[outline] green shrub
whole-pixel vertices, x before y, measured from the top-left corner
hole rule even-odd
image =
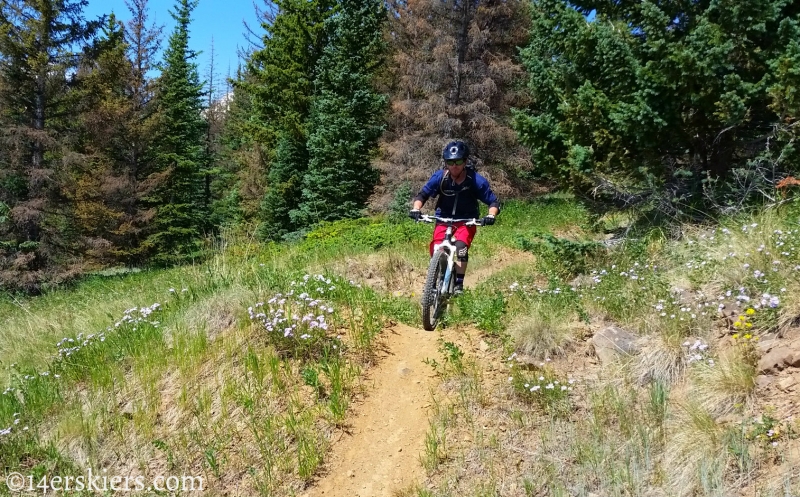
[[[590,265],[603,252],[603,245],[593,241],[575,241],[556,237],[549,233],[543,232],[535,232],[532,240],[520,236],[517,240],[519,246],[524,250],[534,253],[537,257],[537,262],[544,273],[562,277],[574,276],[585,272]]]

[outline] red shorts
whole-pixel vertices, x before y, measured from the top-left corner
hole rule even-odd
[[[456,239],[465,243],[469,248],[477,230],[477,226],[466,226],[463,224],[456,224],[455,235]],[[429,247],[430,255],[433,256],[433,248],[435,244],[441,243],[444,239],[447,228],[447,225],[441,224],[436,224],[432,241]]]

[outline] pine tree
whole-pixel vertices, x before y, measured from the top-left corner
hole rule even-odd
[[[261,236],[274,240],[296,230],[289,215],[290,211],[297,208],[300,200],[302,179],[308,167],[308,154],[306,147],[308,135],[307,126],[318,60],[326,44],[325,20],[334,12],[335,0],[275,0],[277,12],[270,23],[265,24],[267,31],[263,38],[264,48],[254,51],[247,63],[246,77],[238,82],[238,86],[251,94],[257,127],[251,126],[250,131],[255,140],[265,148],[268,165],[266,190],[261,206]]]
[[[35,289],[43,275],[35,272],[56,265],[64,266],[76,247],[67,204],[61,195],[60,178],[63,173],[63,146],[75,121],[73,89],[79,81],[74,73],[80,59],[80,50],[93,36],[99,22],[86,22],[81,14],[87,0],[7,0],[0,3],[0,140],[4,149],[0,175],[0,201],[7,206],[8,216],[0,234],[4,240],[0,257],[0,270],[10,267],[6,281]],[[19,278],[14,276],[27,269],[31,271]]]
[[[127,241],[113,235],[124,221],[126,206],[135,195],[128,180],[125,164],[129,123],[133,120],[133,108],[127,86],[131,78],[132,68],[126,54],[123,27],[112,13],[102,28],[101,37],[92,48],[93,56],[86,58],[79,71],[82,83],[79,107],[81,111],[80,127],[82,132],[82,138],[75,150],[83,155],[80,159],[72,161],[72,167],[63,188],[74,205],[74,219],[75,227],[87,246],[86,253],[90,259],[113,262],[112,254],[123,249]]]
[[[471,145],[482,173],[490,177],[494,188],[502,193],[510,192],[531,167],[529,153],[519,145],[511,125],[511,108],[525,105],[527,100],[521,85],[524,75],[517,56],[517,47],[526,43],[529,23],[528,2],[522,0],[398,0],[389,2],[391,11],[388,35],[393,50],[390,74],[385,79],[391,98],[391,113],[386,133],[381,142],[382,155],[376,162],[382,173],[382,183],[373,202],[379,206],[387,206],[400,184],[410,180],[417,188],[428,178],[432,169],[438,166],[443,144],[452,139],[463,139]]]
[[[537,0],[534,4],[531,43],[523,52],[532,101],[529,111],[518,114],[515,125],[521,140],[532,149],[539,172],[558,179],[579,193],[602,195],[618,205],[650,205],[667,215],[694,215],[712,207],[740,205],[746,197],[771,181],[775,172],[791,170],[796,160],[785,153],[779,161],[782,140],[773,132],[781,120],[775,111],[791,112],[781,99],[793,78],[784,79],[780,67],[798,67],[790,33],[797,20],[796,8],[781,0],[752,0],[744,2],[670,2]],[[723,188],[727,182],[745,184],[745,188]],[[592,22],[585,18],[594,10],[596,17]],[[764,155],[770,141],[771,151]]]
[[[151,252],[156,261],[171,262],[197,255],[207,213],[204,208],[201,170],[205,163],[203,141],[206,124],[202,117],[203,88],[199,78],[197,66],[193,61],[197,54],[188,47],[190,16],[198,1],[177,0],[174,12],[170,12],[177,24],[169,39],[164,55],[163,70],[158,82],[156,97],[159,114],[159,136],[155,145],[156,160],[159,170],[157,174],[163,177],[161,184],[147,199],[156,209],[154,232],[143,242],[143,248]]]
[[[258,218],[260,205],[263,201],[267,150],[258,137],[264,129],[264,125],[255,119],[253,96],[240,83],[251,77],[240,67],[235,80],[228,79],[232,85],[225,103],[226,108],[220,138],[219,165],[225,172],[222,177],[229,177],[231,182],[222,201],[218,207],[223,212],[218,215],[224,218],[235,218],[242,221],[255,222]]]
[[[373,89],[375,74],[382,65],[386,48],[383,39],[383,26],[386,20],[386,10],[381,0],[341,0],[338,12],[327,20],[328,42],[318,63],[317,75],[314,82],[315,93],[310,112],[308,142],[309,168],[302,180],[302,195],[298,208],[291,212],[292,223],[301,228],[322,221],[360,216],[378,178],[377,172],[369,162],[383,129],[386,98]]]

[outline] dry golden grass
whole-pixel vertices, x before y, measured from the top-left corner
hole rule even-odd
[[[655,334],[648,337],[643,342],[643,346],[632,367],[633,376],[639,384],[643,385],[653,381],[668,385],[672,385],[681,379],[686,369],[686,360],[681,337],[665,334]]]
[[[800,326],[800,299],[788,299],[784,298],[778,314],[777,325],[777,330],[778,336],[783,336],[790,328]],[[786,290],[785,295],[800,295],[800,280],[794,279],[786,282]]]
[[[691,392],[697,403],[712,416],[716,417],[728,414],[737,409],[742,410],[748,405],[755,388],[756,368],[747,362],[738,348],[733,348],[720,355],[718,359],[712,364],[705,362],[698,363],[692,370],[692,388]]]
[[[514,340],[517,352],[537,358],[541,358],[564,355],[573,347],[578,333],[584,328],[583,324],[577,321],[557,316],[551,316],[539,305],[532,308],[529,312],[515,317],[509,325],[509,334]]]
[[[724,436],[724,427],[718,424],[707,410],[697,404],[687,403],[682,405],[678,405],[673,417],[668,424],[669,434],[664,452],[664,462],[671,495],[679,496],[700,495],[724,495],[725,475],[729,455]]]

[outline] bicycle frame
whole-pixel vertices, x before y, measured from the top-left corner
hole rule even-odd
[[[455,280],[454,275],[454,270],[456,263],[456,240],[454,235],[457,222],[468,226],[472,225],[477,226],[483,223],[476,219],[462,219],[444,218],[436,216],[422,215],[419,220],[425,222],[439,222],[447,225],[444,238],[440,243],[434,245],[425,285],[422,294],[422,314],[423,328],[429,331],[433,331],[446,308],[449,298],[453,293]],[[446,264],[442,264],[444,254],[446,258]]]
[[[454,236],[455,228],[456,223],[463,223],[467,226],[479,226],[483,224],[476,218],[462,219],[445,218],[436,216],[423,215],[420,219],[424,222],[439,222],[448,225],[442,242],[434,245],[433,250],[433,255],[438,251],[444,251],[447,255],[447,265],[441,288],[439,288],[440,295],[447,297],[452,294],[455,280],[454,275],[454,271],[456,259],[456,248],[455,244],[456,240]]]

